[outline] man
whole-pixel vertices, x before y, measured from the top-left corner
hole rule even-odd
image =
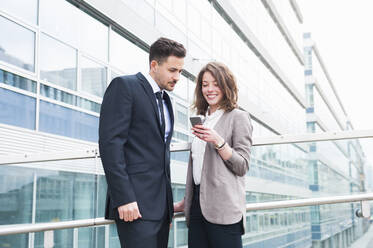
[[[180,77],[184,62],[186,51],[182,44],[166,38],[161,38],[151,45],[149,54],[150,72],[133,75],[118,77],[111,82],[105,93],[101,108],[99,130],[99,149],[108,185],[105,218],[115,220],[122,248],[167,248],[169,229],[173,214],[173,201],[170,177],[170,145],[173,129],[174,119],[171,101],[165,90],[172,91]]]

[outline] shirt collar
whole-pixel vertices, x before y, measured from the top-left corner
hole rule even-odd
[[[147,80],[150,84],[153,90],[153,93],[160,92],[162,92],[163,94],[163,92],[155,81],[151,76],[149,73],[142,73]]]
[[[206,116],[206,120],[211,120],[217,118],[219,118],[222,114],[223,116],[224,110],[222,109],[217,109],[215,112],[210,115],[209,116],[208,111],[207,109]]]

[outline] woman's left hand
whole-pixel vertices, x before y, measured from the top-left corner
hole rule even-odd
[[[217,145],[225,141],[224,140],[215,130],[207,127],[205,127],[202,125],[194,125],[196,126],[192,127],[193,133],[195,135],[200,139],[206,142],[209,142],[215,144],[213,145]]]

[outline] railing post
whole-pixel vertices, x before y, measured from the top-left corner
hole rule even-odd
[[[370,216],[370,205],[368,201],[361,201],[360,204],[360,209],[357,209],[355,213],[357,217],[364,218],[369,218]]]
[[[79,235],[78,231],[79,232],[78,228],[74,228],[73,231],[73,248],[78,248]]]
[[[52,230],[50,231],[45,231],[44,234],[44,248],[53,248],[54,246],[54,231]]]

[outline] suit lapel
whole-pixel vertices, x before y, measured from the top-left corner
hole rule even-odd
[[[159,112],[156,100],[155,95],[152,88],[150,84],[144,76],[143,76],[140,72],[135,75],[140,79],[141,84],[145,91],[148,96],[149,101],[150,101],[155,114],[158,127],[161,134],[162,134],[161,129]]]
[[[164,94],[164,99],[166,103],[170,117],[171,123],[170,132],[167,138],[167,143],[169,143],[172,137],[174,124],[174,117],[172,104],[169,96],[165,91]]]

